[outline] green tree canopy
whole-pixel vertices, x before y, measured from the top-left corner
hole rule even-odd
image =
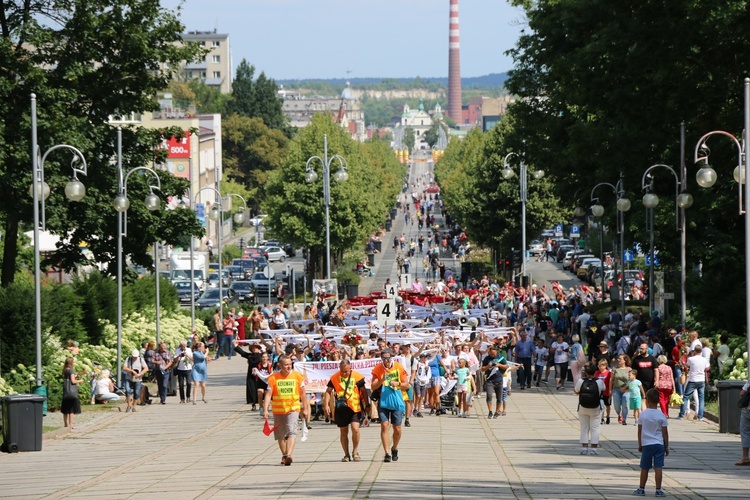
[[[43,151],[56,144],[70,144],[81,150],[88,162],[88,176],[81,179],[87,187],[87,196],[80,203],[71,203],[64,199],[63,188],[71,176],[70,155],[61,151],[53,153],[45,164],[45,179],[52,191],[46,204],[47,228],[58,234],[69,235],[69,240],[55,258],[66,268],[83,259],[78,243],[86,243],[100,262],[109,262],[115,254],[116,216],[111,202],[117,193],[116,147],[115,130],[108,123],[109,117],[159,109],[152,96],[169,85],[173,69],[183,61],[195,60],[202,51],[196,44],[182,43],[181,35],[184,28],[174,14],[153,1],[135,2],[128,0],[80,0],[75,2],[3,2],[0,6],[1,29],[0,46],[0,98],[4,104],[0,112],[0,209],[5,221],[2,284],[7,285],[14,280],[19,228],[32,220],[32,204],[28,194],[31,182],[30,95],[35,92],[38,103],[38,128],[39,148]],[[134,178],[129,189],[131,204],[125,250],[135,263],[150,263],[146,243],[159,239],[170,243],[177,233],[201,231],[194,219],[168,210],[149,214],[142,205],[146,180]],[[125,128],[123,165],[126,169],[149,164],[161,155],[154,150],[161,139],[174,133],[170,130],[150,132]],[[161,171],[162,191],[156,194],[164,198],[184,193],[187,184]]]

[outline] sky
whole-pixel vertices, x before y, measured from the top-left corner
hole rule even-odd
[[[212,31],[229,34],[234,67],[244,59],[271,78],[278,80],[289,79],[385,77],[446,77],[448,73],[448,42],[449,0],[162,0],[162,7],[173,9],[182,4],[181,20],[187,31]],[[504,54],[514,46],[525,23],[522,10],[509,6],[506,0],[459,0],[461,47],[461,75],[468,77],[504,72],[512,68],[512,59]]]

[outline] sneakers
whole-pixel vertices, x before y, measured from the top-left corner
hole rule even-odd
[[[658,488],[655,492],[655,496],[660,497],[665,497],[668,495],[663,490],[659,489]]]
[[[633,491],[632,495],[637,496],[645,496],[645,490],[642,488],[637,488],[637,489]]]
[[[589,449],[587,448],[582,448],[580,454],[581,455],[588,455]]]
[[[589,448],[588,456],[589,455],[598,455],[598,452],[596,448]]]
[[[488,416],[487,418],[490,419],[493,417],[493,412],[491,411],[489,411]]]
[[[126,409],[126,413],[130,412],[132,409],[129,405]]]
[[[435,409],[433,408],[431,408],[429,415],[434,415],[435,413]]]
[[[391,451],[392,456],[392,460],[395,462],[399,460],[398,450],[392,448]]]
[[[409,418],[405,419],[405,426],[407,427],[411,427],[411,425],[409,419],[407,419]]]
[[[495,412],[493,416],[493,419],[497,419],[500,415],[500,413],[496,412]]]
[[[392,458],[390,454],[386,454],[382,462],[389,463],[392,461]]]
[[[423,416],[421,412],[417,412],[416,415],[417,418],[423,418]]]

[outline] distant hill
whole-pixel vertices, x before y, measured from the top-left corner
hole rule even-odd
[[[423,77],[405,78],[366,77],[362,78],[352,78],[348,80],[352,87],[363,88],[376,88],[381,90],[423,88],[433,89],[446,88],[448,83],[448,77]],[[276,83],[291,89],[298,88],[308,88],[312,87],[323,88],[328,87],[333,89],[342,90],[345,86],[348,79],[340,78],[331,78],[329,79],[301,79],[277,80]],[[502,87],[507,77],[507,73],[494,73],[482,76],[462,78],[462,88],[472,89],[493,88]]]

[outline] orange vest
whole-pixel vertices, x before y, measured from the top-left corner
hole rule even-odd
[[[393,361],[391,368],[387,371],[382,363],[375,366],[372,371],[372,378],[381,380],[384,385],[389,386],[391,381],[395,381],[399,383],[408,382],[409,376],[403,366],[398,361]],[[404,401],[408,401],[408,394],[406,390],[401,390]]]
[[[305,396],[302,388],[304,385],[304,378],[302,374],[292,370],[285,378],[280,372],[276,372],[269,376],[268,385],[272,392],[272,413],[281,415],[300,411],[300,399]]]
[[[348,407],[354,412],[357,413],[361,411],[361,404],[359,392],[357,385],[359,381],[364,379],[364,375],[352,370],[349,376],[343,379],[342,378],[340,371],[335,373],[330,380],[331,383],[334,387],[334,391],[337,398],[344,398]]]

